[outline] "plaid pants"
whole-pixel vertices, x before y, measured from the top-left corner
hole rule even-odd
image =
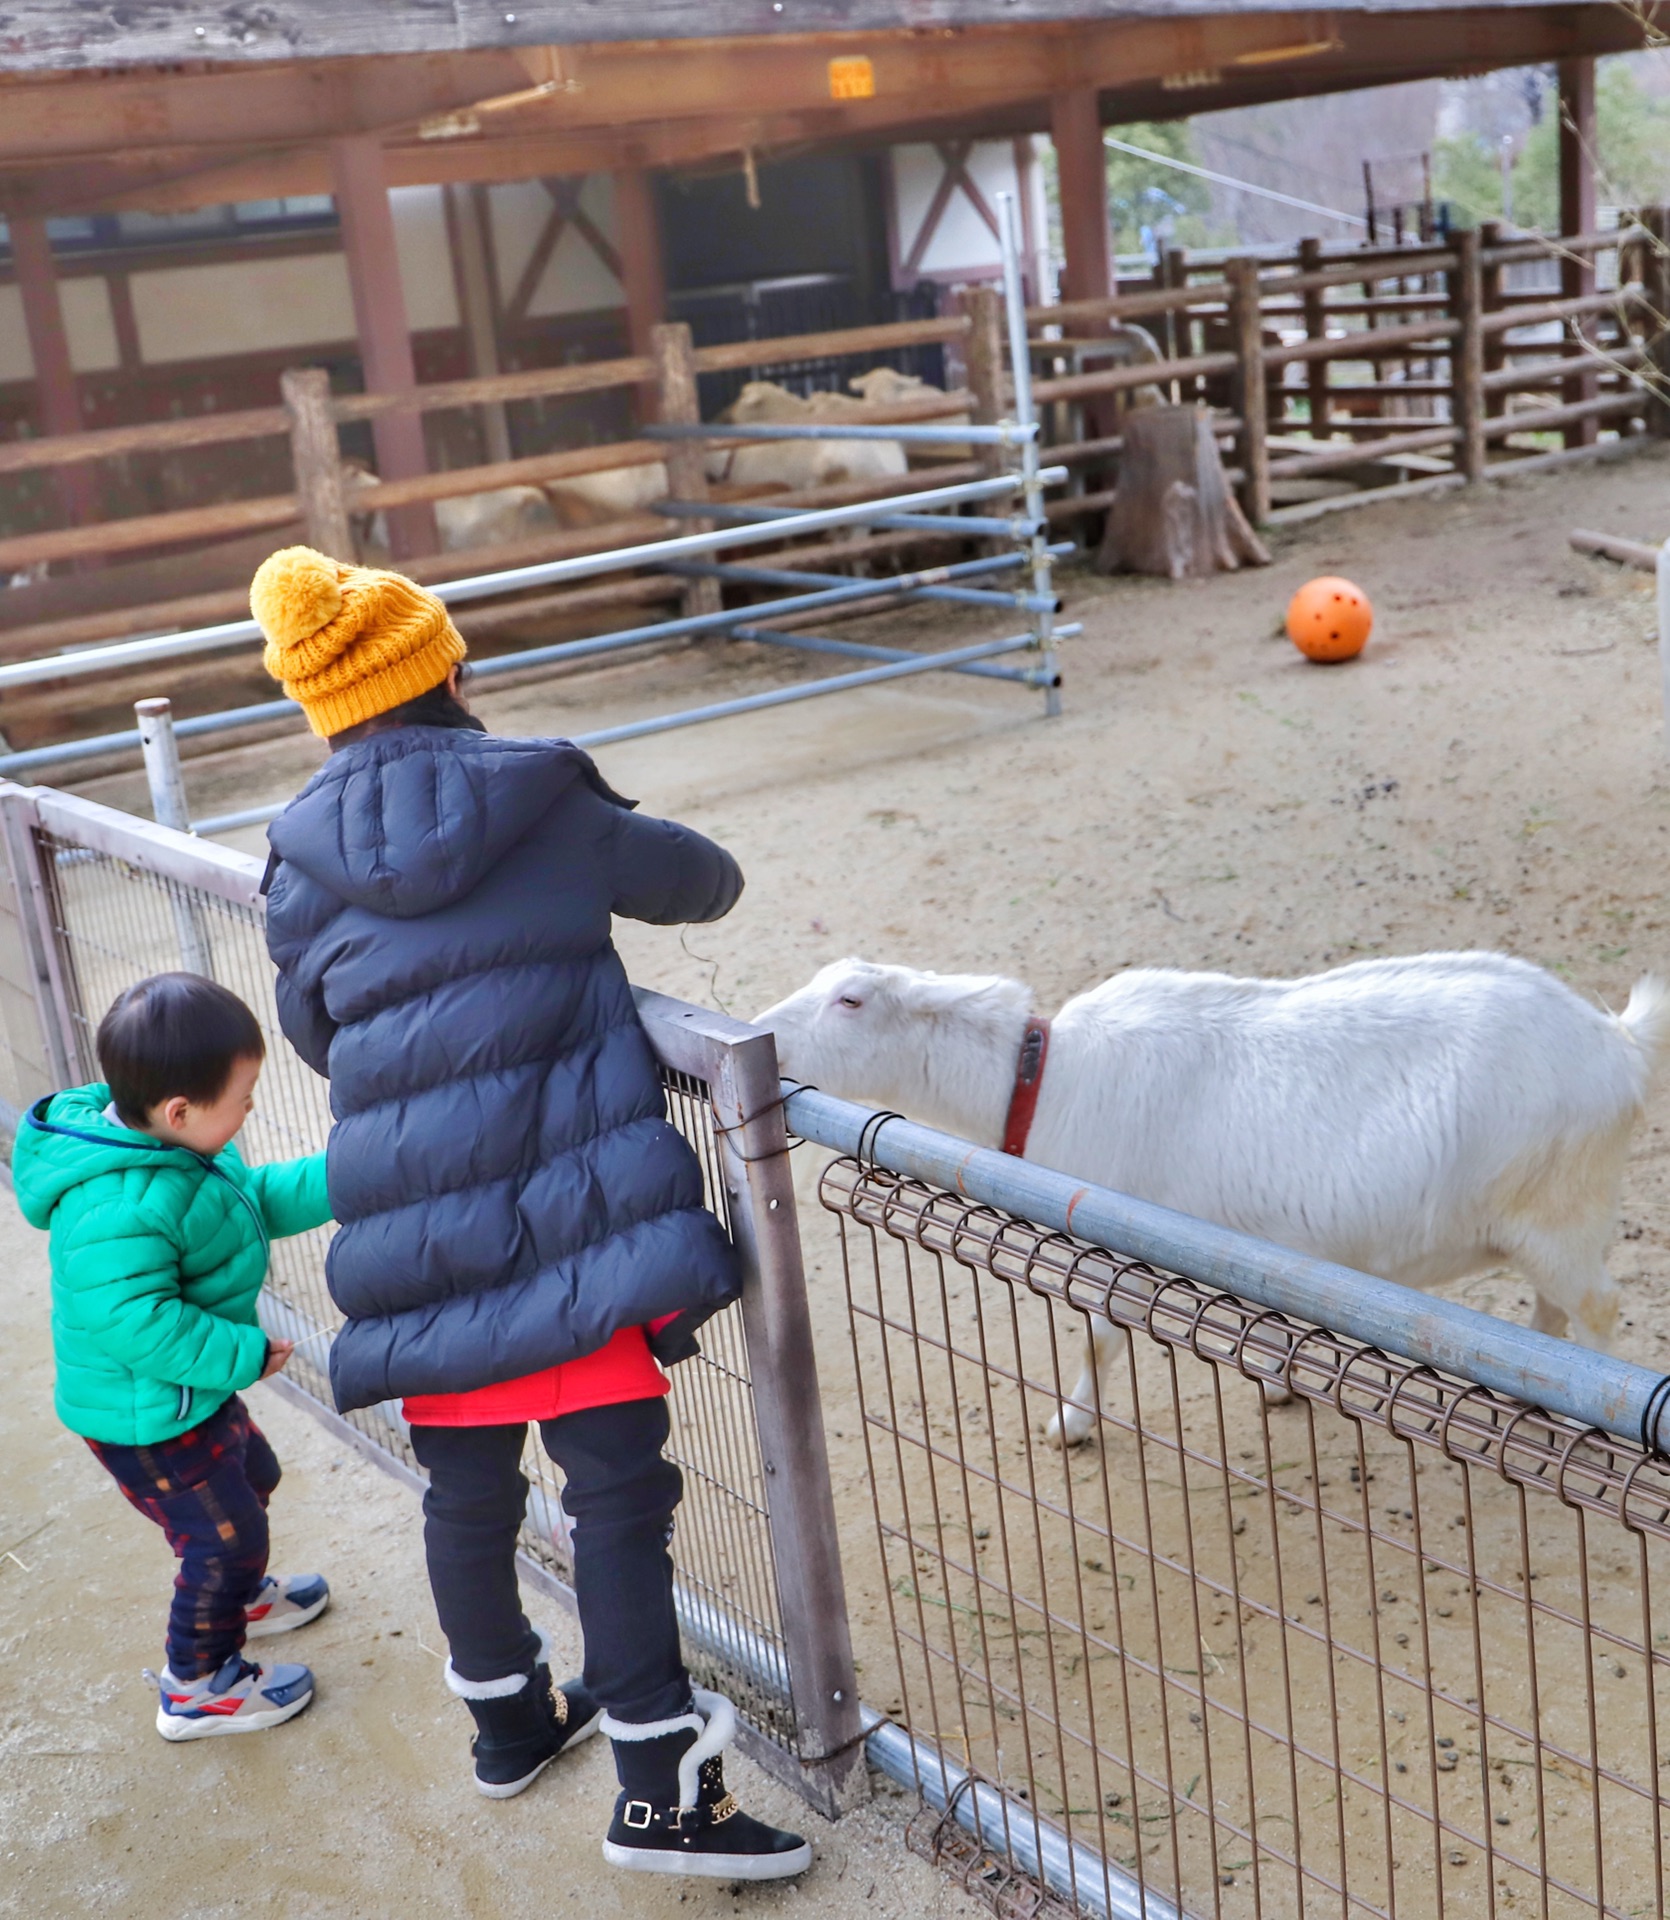
[[[180,1562],[168,1624],[167,1653],[169,1669],[182,1680],[208,1676],[245,1643],[246,1611],[266,1573],[269,1545],[266,1505],[282,1474],[277,1458],[239,1396],[233,1395],[208,1420],[172,1439],[142,1447],[86,1442],[136,1509],[161,1527]]]

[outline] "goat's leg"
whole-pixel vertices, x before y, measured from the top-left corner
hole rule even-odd
[[[1124,1330],[1098,1315],[1088,1318],[1085,1362],[1079,1378],[1065,1398],[1061,1408],[1044,1430],[1047,1441],[1054,1446],[1077,1446],[1087,1439],[1097,1424],[1114,1360],[1121,1351],[1126,1337]]]
[[[1559,1338],[1567,1337],[1569,1326],[1569,1317],[1564,1309],[1554,1305],[1539,1292],[1535,1295],[1531,1320],[1533,1330]]]
[[[1538,1299],[1531,1324],[1539,1331],[1564,1333],[1577,1344],[1595,1351],[1610,1353],[1622,1295],[1589,1236],[1567,1240],[1541,1235],[1516,1249],[1512,1261],[1530,1281]]]

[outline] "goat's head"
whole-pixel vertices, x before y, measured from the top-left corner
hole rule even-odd
[[[755,1023],[774,1031],[782,1073],[851,1100],[880,1100],[923,1118],[943,1116],[950,1084],[981,1076],[990,1062],[1004,1075],[1013,1075],[1013,1032],[1029,1011],[1030,995],[1022,984],[999,976],[946,975],[848,957],[823,967],[805,987],[756,1016]]]

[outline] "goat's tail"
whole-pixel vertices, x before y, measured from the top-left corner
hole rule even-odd
[[[1656,1074],[1670,1048],[1670,983],[1655,975],[1645,975],[1635,983],[1619,1023],[1644,1057],[1643,1093]]]

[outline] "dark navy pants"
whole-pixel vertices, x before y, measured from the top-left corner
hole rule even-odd
[[[244,1642],[247,1609],[266,1575],[269,1547],[267,1504],[282,1475],[276,1456],[239,1396],[233,1395],[206,1421],[171,1440],[140,1447],[87,1443],[137,1510],[162,1527],[180,1563],[167,1631],[167,1665],[178,1678],[191,1679],[213,1674]]]
[[[679,1469],[661,1453],[670,1432],[666,1401],[660,1396],[566,1414],[539,1424],[545,1450],[567,1477],[562,1502],[574,1525],[574,1579],[585,1648],[584,1680],[601,1705],[623,1721],[642,1724],[686,1712],[691,1690],[680,1652],[668,1545],[683,1483]],[[513,1558],[528,1491],[520,1466],[526,1423],[480,1427],[412,1426],[412,1447],[431,1479],[424,1501],[426,1554],[432,1590],[455,1670],[465,1680],[488,1681],[529,1669],[538,1642],[522,1607]]]

